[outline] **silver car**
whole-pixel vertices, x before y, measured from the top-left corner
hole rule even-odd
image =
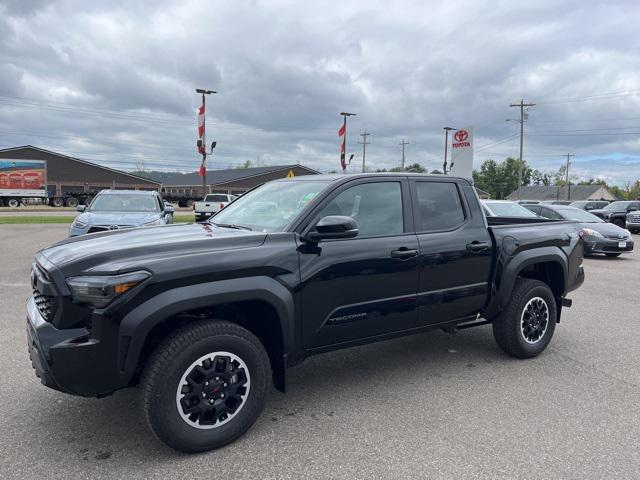
[[[78,206],[77,209],[80,213],[71,225],[69,232],[69,237],[77,236],[92,233],[129,228],[162,225],[173,223],[174,208],[169,204],[165,203],[159,193],[154,191],[118,190],[104,190],[95,196],[89,206]]]

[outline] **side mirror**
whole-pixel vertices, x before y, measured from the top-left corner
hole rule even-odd
[[[313,242],[317,242],[330,239],[344,239],[353,238],[358,235],[358,228],[357,223],[353,218],[346,216],[327,216],[319,220],[310,232],[306,235],[305,240]]]
[[[165,205],[164,213],[174,213],[175,211],[174,207],[171,205]]]
[[[85,211],[86,207],[86,205],[79,205],[76,207],[76,211],[80,212],[81,213]]]

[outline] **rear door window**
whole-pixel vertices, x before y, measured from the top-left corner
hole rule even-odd
[[[436,182],[416,181],[417,208],[416,229],[417,232],[423,232],[442,231],[454,229],[462,225],[465,221],[465,214],[460,195],[456,184],[449,182]]]

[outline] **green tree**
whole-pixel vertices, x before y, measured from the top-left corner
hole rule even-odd
[[[534,185],[542,185],[547,186],[552,184],[553,178],[549,173],[543,172],[537,169],[532,171],[531,178],[531,183]]]
[[[518,188],[518,177],[519,163],[517,159],[508,156],[504,161],[500,162],[490,159],[482,163],[479,171],[473,171],[473,177],[475,186],[491,194],[491,197],[497,199],[503,199]],[[522,181],[522,185],[527,185],[531,183],[532,177],[532,169],[524,162],[523,166]]]
[[[427,172],[426,168],[424,168],[421,164],[417,163],[413,163],[415,164],[408,165],[404,167],[404,169],[401,167],[395,167],[390,169],[389,171],[392,172],[406,172],[419,173],[423,173]]]

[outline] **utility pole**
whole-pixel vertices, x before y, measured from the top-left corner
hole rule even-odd
[[[365,130],[364,133],[360,134],[361,137],[363,137],[363,141],[357,143],[362,145],[363,149],[362,156],[362,173],[365,173],[365,167],[366,149],[366,145],[370,144],[370,142],[367,142],[367,136],[371,135],[371,133]]]
[[[456,129],[452,127],[443,127],[445,132],[445,149],[444,153],[443,174],[447,176],[447,164],[448,144],[448,135],[449,131],[454,130]]]
[[[532,107],[536,105],[533,103],[529,103],[525,104],[523,98],[519,104],[510,104],[510,107],[520,107],[520,138],[519,159],[518,180],[518,184],[516,192],[518,200],[520,197],[520,193],[519,191],[522,185],[523,167],[523,153],[524,131],[525,112],[524,109],[526,107]]]
[[[567,199],[569,202],[570,198],[570,188],[569,177],[570,157],[576,156],[567,152],[566,157],[566,166],[565,177],[565,181],[567,188]]]
[[[399,142],[399,146],[400,144],[402,148],[401,167],[403,171],[405,167],[405,145],[407,145],[411,142],[406,142],[403,138],[401,142]]]
[[[205,95],[216,94],[217,92],[212,90],[196,89],[196,93],[200,93],[202,96],[202,104],[199,112],[198,127],[199,139],[197,144],[198,150],[202,155],[202,162],[200,171],[203,173],[202,194],[203,200],[206,195],[206,157],[207,155],[206,150],[205,125]]]

